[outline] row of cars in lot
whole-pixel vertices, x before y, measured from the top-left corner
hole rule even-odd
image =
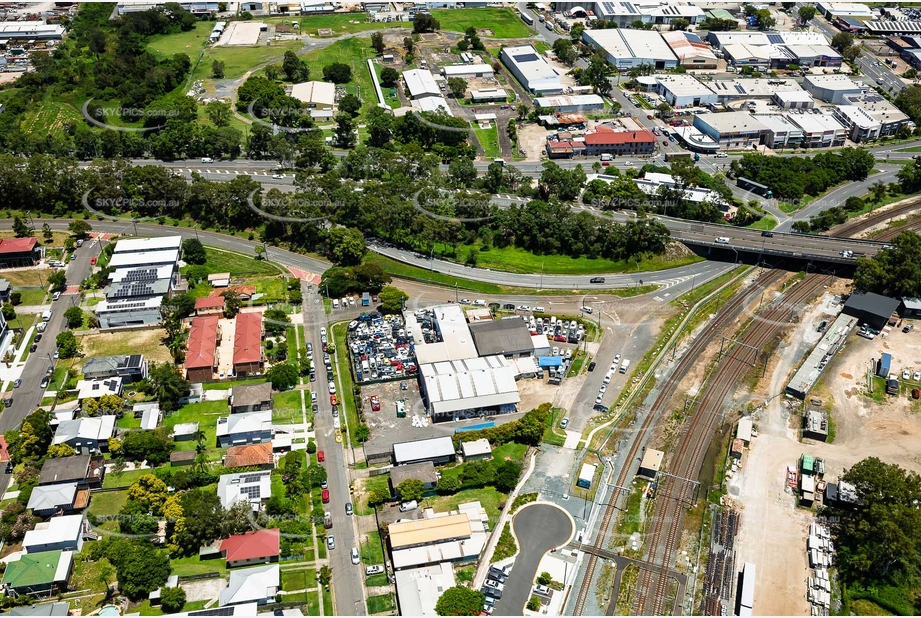
[[[481,589],[485,597],[485,601],[483,611],[487,614],[492,614],[495,608],[495,604],[501,599],[504,590],[505,582],[508,576],[509,568],[491,565],[488,570],[487,577]]]
[[[348,325],[348,341],[356,379],[358,383],[381,379],[395,379],[415,374],[418,368],[412,353],[412,338],[406,331],[402,316],[392,315],[385,318],[378,312],[372,312],[361,316]]]
[[[620,353],[615,355],[608,371],[604,377],[597,396],[595,400],[595,409],[600,411],[607,412],[607,408],[602,405],[602,402],[608,387],[616,372],[626,374],[630,364],[629,359],[623,359]],[[595,363],[589,364],[589,371],[594,371],[595,367]]]

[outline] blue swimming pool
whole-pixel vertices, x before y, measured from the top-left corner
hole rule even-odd
[[[98,616],[121,616],[120,610],[117,606],[111,605],[103,608],[99,611]]]
[[[491,428],[496,426],[494,422],[487,422],[474,425],[464,427],[456,429],[455,433],[459,433],[472,431],[476,431],[484,429]]]

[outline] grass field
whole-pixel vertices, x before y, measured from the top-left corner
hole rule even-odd
[[[117,492],[96,493],[92,499],[88,511],[89,516],[104,517],[117,515],[126,503],[128,495],[127,491],[115,491]],[[102,523],[99,527],[106,530],[117,531],[118,525],[116,521],[113,520]]]
[[[141,477],[148,474],[153,474],[153,469],[126,470],[120,473],[114,472],[108,472],[105,477],[103,483],[103,488],[127,487],[135,483]]]
[[[208,42],[209,36],[213,28],[213,23],[208,21],[200,21],[195,24],[193,29],[187,32],[165,35],[157,35],[149,37],[147,48],[156,56],[162,58],[169,57],[177,53],[186,53],[193,61],[199,56],[197,52],[204,48]]]
[[[361,542],[361,556],[362,562],[366,565],[374,565],[383,564],[384,558],[379,531],[374,531],[364,536]]]
[[[245,254],[220,250],[210,247],[206,247],[206,254],[207,258],[204,267],[209,274],[225,272],[229,272],[234,277],[249,275],[276,275],[280,272],[279,268],[272,263],[264,260],[257,260],[253,257]]]
[[[169,351],[161,344],[166,332],[162,329],[151,329],[123,332],[108,332],[103,334],[87,335],[80,338],[83,349],[83,353],[86,358],[98,356],[123,355],[135,354],[142,350],[148,362],[162,362],[172,360]]]
[[[387,87],[381,84],[381,88],[386,104],[393,109],[399,108],[401,105],[399,98],[396,94],[397,90],[397,87]],[[375,61],[374,66],[378,80],[380,81],[381,77],[381,72],[384,67]],[[394,96],[390,96],[392,92]]]
[[[521,19],[515,11],[507,8],[476,8],[478,9],[450,10],[432,10],[432,14],[439,22],[442,30],[463,32],[471,26],[480,30],[488,29],[493,32],[489,36],[493,38],[522,38],[531,36],[534,32]]]
[[[215,60],[224,62],[225,68],[224,79],[235,79],[241,77],[246,73],[262,65],[281,61],[286,51],[291,50],[297,52],[301,47],[301,43],[294,41],[272,41],[271,46],[236,47],[214,47],[207,50],[192,75],[193,80],[209,79],[212,74],[212,65]]]
[[[487,129],[481,129],[474,121],[471,125],[476,135],[477,139],[484,150],[486,160],[491,160],[500,156],[501,152],[499,146],[497,129],[495,125]]]
[[[208,450],[209,459],[219,458],[221,452],[216,446],[216,427],[218,417],[229,414],[229,406],[225,400],[219,401],[209,401],[198,403],[188,404],[164,419],[163,426],[171,428],[180,423],[199,422],[199,430],[205,433],[204,443]],[[175,450],[182,450],[193,449],[196,444],[192,441],[177,443]]]
[[[773,230],[777,225],[777,221],[772,215],[766,215],[757,221],[745,227],[750,229],[765,230]]]
[[[388,611],[393,609],[394,603],[391,594],[387,594],[368,597],[367,602],[368,614],[371,615]]]
[[[379,573],[379,574],[368,577],[365,582],[367,587],[386,586],[389,584],[388,578],[385,573]]]
[[[30,306],[43,304],[48,293],[42,288],[19,288],[12,290],[19,292],[21,296],[21,305],[25,305]]]
[[[3,278],[9,281],[12,288],[23,287],[36,287],[47,286],[47,279],[52,271],[47,269],[40,270],[30,269],[28,270],[5,270],[3,273]]]
[[[393,22],[389,23],[379,22],[367,22],[369,15],[364,12],[355,12],[310,16],[300,18],[300,28],[301,34],[307,34],[313,36],[318,36],[318,29],[331,29],[334,37],[343,34],[377,30],[385,28],[399,28],[404,27],[408,28],[412,27],[412,22]]]
[[[273,424],[288,424],[301,423],[303,419],[301,401],[301,391],[296,390],[286,391],[287,392],[278,393],[273,396],[273,411],[272,418]]]
[[[322,79],[322,70],[324,66],[338,62],[349,65],[352,70],[352,79],[350,83],[358,86],[365,111],[377,105],[377,100],[372,81],[366,60],[376,56],[375,50],[370,47],[370,38],[357,37],[338,41],[322,49],[309,52],[300,57],[309,65],[311,79]]]
[[[464,490],[453,495],[424,498],[425,506],[433,508],[436,513],[451,510],[456,510],[459,504],[474,501],[479,501],[488,514],[490,524],[495,524],[498,519],[500,511],[499,504],[508,497],[492,487],[481,488]]]
[[[171,558],[172,574],[183,576],[197,575],[214,572],[219,572],[223,578],[228,572],[225,560],[221,558],[209,560],[200,560],[197,552],[189,557]]]
[[[23,120],[22,126],[23,130],[29,133],[44,136],[54,132],[62,131],[64,127],[70,124],[76,125],[85,122],[79,109],[67,103],[53,100],[46,98],[34,111],[27,113]]]
[[[388,493],[390,492],[389,485],[389,474],[385,474],[361,479],[361,486],[362,492],[361,496],[354,505],[355,514],[361,516],[373,514],[373,510],[367,503],[367,497],[369,493],[375,489],[379,489]]]

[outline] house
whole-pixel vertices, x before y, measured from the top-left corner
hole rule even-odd
[[[85,361],[82,371],[85,380],[102,380],[106,378],[121,378],[122,384],[135,383],[148,377],[148,363],[143,354],[135,354],[131,355],[120,355],[90,358]]]
[[[278,564],[254,567],[230,572],[229,587],[220,592],[219,601],[219,607],[255,602],[259,605],[273,603],[280,586],[280,568]]]
[[[220,552],[226,560],[226,566],[229,568],[278,562],[280,553],[280,530],[276,529],[264,529],[231,536],[220,542]]]
[[[118,377],[114,377],[98,380],[80,380],[77,382],[78,400],[81,402],[86,399],[95,399],[107,395],[121,396],[122,392],[122,378]]]
[[[5,303],[10,301],[11,286],[9,281],[5,279],[0,278],[0,302]]]
[[[214,288],[221,288],[228,287],[230,282],[231,277],[229,272],[224,272],[222,273],[213,273],[208,275],[207,279],[209,284]]]
[[[70,615],[70,603],[66,601],[64,602],[57,602],[26,606],[12,608],[4,615],[13,616],[58,616],[65,617]]]
[[[258,374],[262,372],[263,364],[262,340],[263,334],[261,313],[241,313],[236,316],[235,323],[233,361],[233,369],[236,376],[243,378],[250,374]]]
[[[108,439],[114,436],[117,417],[113,414],[96,417],[83,417],[73,420],[60,422],[58,426],[51,445],[66,444],[72,447],[79,454],[89,454],[108,451]]]
[[[38,598],[45,598],[66,590],[73,569],[73,551],[54,550],[53,551],[23,554],[18,561],[8,562],[0,584],[7,596],[29,595]]]
[[[216,315],[222,315],[223,313],[225,301],[225,297],[221,296],[210,296],[196,299],[194,307],[196,317],[197,316]]]
[[[202,317],[197,317],[191,320],[185,363],[186,377],[189,381],[198,382],[210,381],[216,374],[219,358],[217,347],[221,339],[221,329],[219,323],[220,315],[209,315]]]
[[[398,495],[397,488],[404,480],[414,479],[422,481],[426,491],[434,489],[438,481],[439,477],[431,461],[417,463],[399,466],[392,468],[389,478],[391,493],[394,496]]]
[[[39,477],[39,486],[52,485],[76,482],[79,488],[97,488],[101,487],[105,474],[104,460],[100,458],[93,458],[88,454],[82,454],[68,457],[56,458],[46,460],[42,467]]]
[[[265,501],[271,497],[271,473],[267,471],[259,471],[220,475],[217,492],[224,508],[229,510],[237,501],[246,501],[250,503],[254,511],[260,510]]]
[[[195,462],[197,454],[195,450],[186,450],[182,451],[175,451],[170,454],[170,465],[174,468],[176,467],[190,465]]]
[[[217,445],[221,448],[238,445],[265,442],[271,442],[274,432],[272,422],[272,411],[267,411],[237,414],[233,414],[227,417],[219,417],[217,424]]]
[[[483,460],[492,458],[492,450],[487,438],[482,438],[477,440],[464,442],[461,443],[461,450],[465,461]]]
[[[232,388],[229,402],[232,414],[244,413],[269,410],[272,410],[272,390],[271,383],[267,382],[256,384],[251,384],[236,386]]]
[[[53,517],[49,521],[36,524],[35,528],[25,533],[23,540],[23,549],[30,554],[59,550],[67,550],[77,552],[82,551],[85,517],[81,514]]]
[[[196,437],[199,431],[199,422],[190,422],[177,424],[173,428],[173,439],[178,442],[183,441],[189,441],[196,440]]]
[[[456,454],[452,439],[448,436],[392,444],[392,457],[394,465],[398,466],[413,463],[428,461],[434,464],[442,464],[455,461]]]
[[[27,506],[36,516],[44,518],[51,517],[62,513],[66,514],[87,506],[90,492],[84,489],[81,495],[77,482],[70,482],[52,485],[41,485],[32,489]],[[78,496],[83,499],[83,504],[78,507]]]
[[[275,465],[272,442],[264,442],[259,444],[230,447],[223,458],[224,468],[256,467],[264,469],[272,469]]]
[[[37,238],[0,238],[0,268],[12,268],[33,266],[40,261],[42,254],[41,248],[38,244]]]

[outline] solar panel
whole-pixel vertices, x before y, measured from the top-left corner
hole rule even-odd
[[[529,53],[525,54],[514,56],[514,61],[521,63],[529,62],[533,62],[538,60],[538,56],[534,54]]]
[[[741,85],[737,84],[734,85],[736,90],[739,94],[745,94],[745,90],[743,89]]]
[[[768,41],[772,44],[783,44],[784,42],[783,36],[779,34],[767,34]]]

